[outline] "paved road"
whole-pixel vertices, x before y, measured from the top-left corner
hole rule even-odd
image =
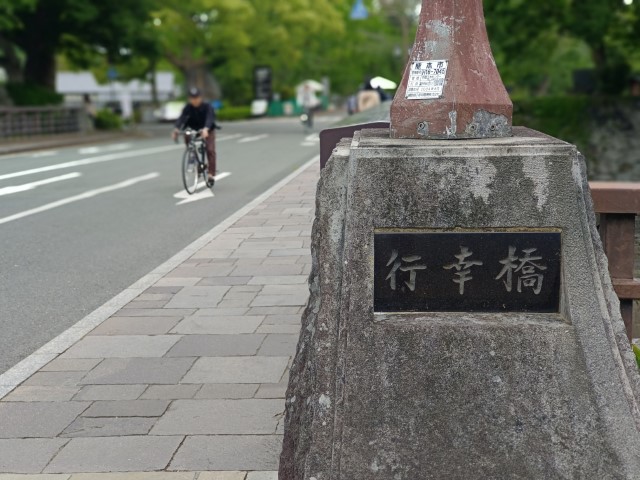
[[[182,147],[172,144],[165,135],[169,128],[155,129],[162,137],[126,142],[0,157],[0,373],[5,371],[144,275],[317,154],[318,150],[317,135],[306,135],[295,118],[226,124],[218,139],[219,170],[222,178],[216,184],[214,198],[207,191],[187,199],[182,190],[179,168]],[[337,118],[318,119],[318,130]]]

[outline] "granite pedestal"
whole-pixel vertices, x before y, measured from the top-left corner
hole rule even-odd
[[[571,479],[631,479],[640,477],[640,378],[625,333],[595,223],[583,160],[574,146],[526,129],[515,128],[513,138],[451,142],[390,139],[388,130],[366,130],[339,144],[323,173],[318,190],[313,243],[313,270],[310,280],[311,293],[287,393],[285,437],[280,469],[280,480]],[[377,303],[376,282],[395,280],[395,288],[411,296],[435,274],[449,273],[452,288],[459,269],[428,265],[427,253],[392,252],[389,259],[377,259],[376,238],[387,233],[454,233],[555,232],[560,234],[558,285],[558,301],[546,310],[505,308],[488,311],[451,307],[439,312],[428,304],[404,311]],[[534,280],[517,284],[516,276],[528,271],[514,267],[511,280],[485,257],[482,265],[473,265],[463,284],[469,290],[487,288],[494,281],[516,296],[521,289],[537,289]],[[550,259],[537,259],[540,274],[549,275]],[[472,258],[460,246],[462,261],[480,260],[483,254],[476,249]],[[483,285],[476,273],[494,268]],[[512,255],[526,256],[522,251],[505,253],[504,262]]]

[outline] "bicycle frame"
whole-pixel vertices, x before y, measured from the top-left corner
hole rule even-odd
[[[187,129],[180,133],[185,136],[186,142],[186,150],[185,154],[190,157],[195,158],[197,165],[196,177],[187,182],[184,169],[188,168],[183,164],[183,179],[185,187],[188,193],[192,194],[196,190],[198,181],[197,179],[201,174],[205,184],[211,188],[215,182],[208,177],[208,165],[205,146],[205,142],[201,135],[201,131],[197,131],[192,129]]]

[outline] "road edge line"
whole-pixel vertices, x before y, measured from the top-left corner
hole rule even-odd
[[[279,190],[288,184],[315,163],[319,162],[318,154],[293,172],[219,223],[208,232],[197,239],[143,277],[96,309],[8,370],[0,376],[0,401],[22,383],[73,345],[127,304],[218,236],[225,231],[237,221]]]

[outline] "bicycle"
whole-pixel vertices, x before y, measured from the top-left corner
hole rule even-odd
[[[191,129],[187,129],[181,132],[187,140],[187,144],[186,149],[183,155],[182,166],[182,176],[184,188],[190,194],[194,194],[197,189],[201,174],[207,187],[211,188],[215,185],[215,180],[208,177],[208,165],[204,139],[201,136],[201,130],[196,131]]]

